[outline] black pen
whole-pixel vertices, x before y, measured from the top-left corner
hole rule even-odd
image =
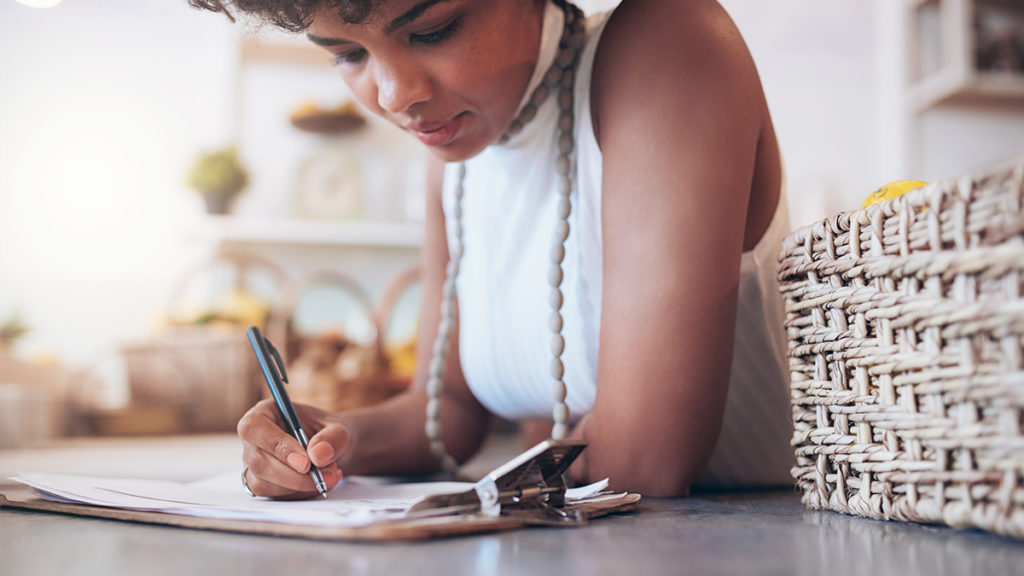
[[[283,361],[279,353],[272,343],[262,335],[258,328],[252,327],[247,331],[247,335],[269,388],[288,431],[300,444],[305,452],[308,447],[308,438],[295,411],[284,386],[288,382]],[[318,491],[323,497],[327,499],[327,487],[320,470],[311,462],[310,474]]]

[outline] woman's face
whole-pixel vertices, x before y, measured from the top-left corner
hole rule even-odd
[[[369,18],[360,24],[347,24],[331,9],[321,9],[308,30],[310,40],[331,52],[346,83],[364,106],[418,138],[443,161],[459,161],[472,157],[496,140],[511,122],[534,69],[539,45],[543,3],[536,0],[382,0]]]

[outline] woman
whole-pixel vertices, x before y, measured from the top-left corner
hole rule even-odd
[[[585,439],[589,446],[569,473],[579,483],[610,477],[613,487],[654,496],[684,496],[695,483],[727,487],[787,483],[790,464],[787,379],[780,305],[773,282],[777,246],[787,229],[778,146],[756,70],[736,27],[715,0],[624,0],[613,12],[587,18],[562,0],[402,0],[244,1],[190,0],[193,5],[222,12],[242,11],[305,34],[335,57],[342,77],[361,104],[421,140],[432,154],[423,256],[424,282],[416,386],[381,406],[337,414],[301,406],[301,416],[312,435],[308,452],[282,430],[273,404],[259,403],[239,421],[248,487],[257,495],[284,498],[313,496],[310,465],[320,467],[330,487],[345,474],[426,472],[469,458],[482,445],[491,412],[534,423],[526,427],[529,440],[563,436]]]

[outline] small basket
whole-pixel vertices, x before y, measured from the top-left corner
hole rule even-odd
[[[796,464],[792,471],[807,506],[880,519],[944,524],[962,528],[977,528],[1016,538],[1024,536],[1024,214],[1024,158],[978,174],[930,185],[883,203],[840,214],[794,232],[784,240],[778,271],[786,306]]]
[[[310,276],[294,294],[294,299],[283,306],[281,312],[272,318],[269,330],[271,338],[283,342],[289,380],[289,391],[294,401],[315,406],[328,411],[343,411],[372,405],[383,401],[408,387],[408,378],[397,377],[390,368],[390,356],[384,341],[386,329],[391,320],[392,310],[402,290],[418,277],[408,272],[401,275],[390,286],[380,307],[375,308],[370,298],[357,282],[342,274],[334,272],[320,272]],[[296,324],[296,315],[306,296],[318,288],[327,288],[354,303],[356,314],[369,325],[372,333],[361,337],[338,330],[327,333],[303,333]],[[340,309],[340,302],[334,300],[333,307]]]
[[[260,397],[260,382],[258,368],[245,334],[246,325],[239,319],[212,320],[208,325],[172,325],[156,336],[122,346],[130,394],[130,404],[119,414],[96,414],[110,422],[116,415],[119,423],[115,427],[127,433],[147,433],[214,432],[234,430],[238,420]],[[182,306],[189,284],[212,270],[227,267],[235,287],[244,287],[250,274],[264,273],[271,279],[275,291],[279,294],[287,290],[287,278],[280,269],[265,259],[241,252],[223,253],[184,272],[174,289],[168,304],[168,316],[182,322]]]

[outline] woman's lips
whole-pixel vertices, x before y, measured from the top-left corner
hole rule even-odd
[[[451,142],[457,134],[461,126],[463,115],[461,113],[448,120],[440,122],[423,122],[409,125],[407,129],[426,145],[431,146],[443,146]]]

